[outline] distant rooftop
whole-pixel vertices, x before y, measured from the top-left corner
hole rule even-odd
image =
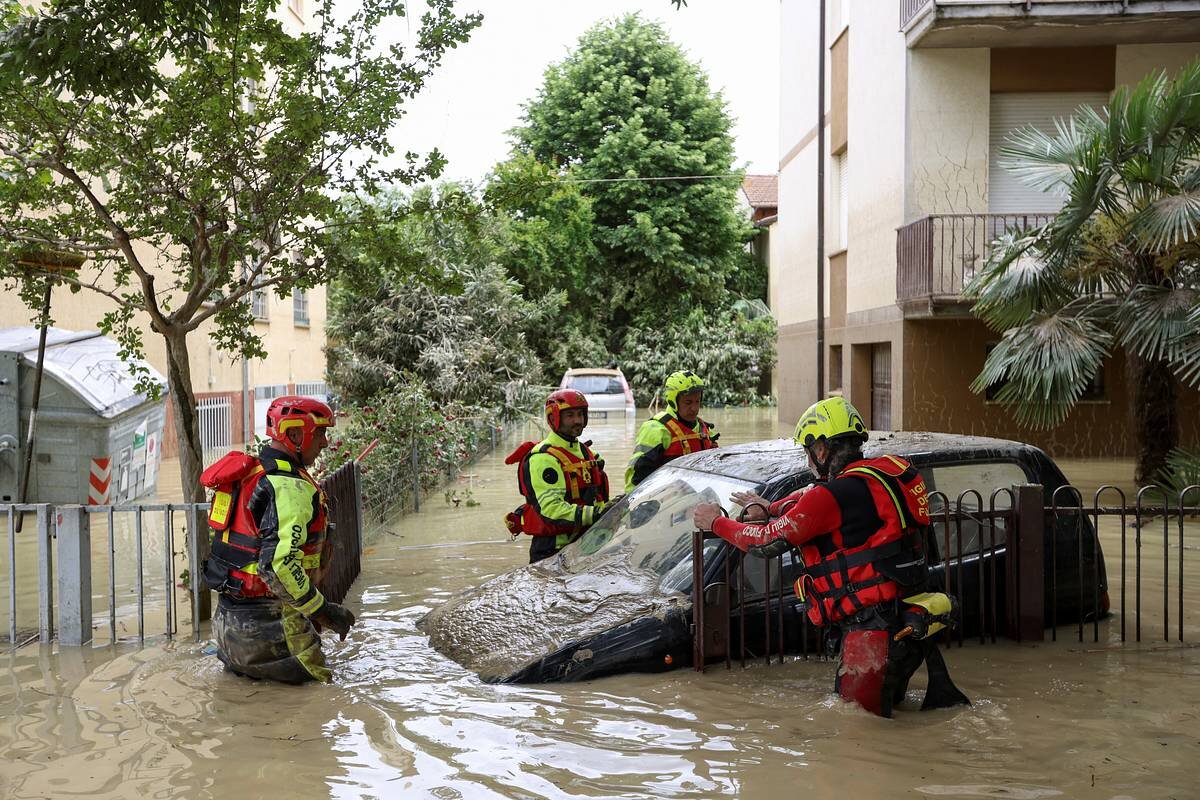
[[[746,175],[742,183],[742,189],[751,207],[755,209],[768,207],[773,208],[778,207],[778,175],[773,174],[769,175]]]

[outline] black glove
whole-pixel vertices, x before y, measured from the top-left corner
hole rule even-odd
[[[339,634],[340,640],[344,640],[356,620],[354,614],[344,607],[333,602],[326,602],[313,617],[313,621],[317,623],[320,627],[332,630]]]

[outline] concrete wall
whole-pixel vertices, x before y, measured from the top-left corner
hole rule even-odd
[[[1124,359],[1119,352],[1105,364],[1105,399],[1080,402],[1064,423],[1050,430],[1035,430],[1019,425],[1007,408],[970,391],[969,386],[983,368],[987,345],[999,337],[976,320],[949,322],[930,320],[904,322],[905,424],[906,428],[992,436],[1021,440],[1043,448],[1054,457],[1131,457],[1135,455],[1130,402],[1125,377]],[[1195,391],[1182,391],[1180,408],[1181,440],[1193,446],[1200,441],[1200,398]]]
[[[903,224],[930,214],[986,211],[990,104],[989,49],[946,49],[942,50],[915,50],[907,52],[906,164]]]

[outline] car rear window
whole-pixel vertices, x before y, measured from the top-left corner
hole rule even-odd
[[[567,388],[571,388],[586,394],[623,394],[624,390],[620,378],[615,376],[601,375],[585,375],[574,375],[568,378]]]

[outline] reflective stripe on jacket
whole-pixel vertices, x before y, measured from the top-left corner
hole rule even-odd
[[[665,411],[643,423],[639,431],[633,454],[628,464],[625,475],[625,493],[629,492],[656,469],[674,458],[693,452],[715,448],[717,435],[712,425],[698,418],[695,424],[691,425],[679,419],[671,411]]]
[[[212,527],[211,554],[204,578],[210,587],[237,598],[276,596],[308,617],[317,612],[325,600],[315,586],[326,529],[326,501],[318,485],[293,457],[272,447],[265,447],[256,461],[240,453],[230,453],[203,473],[200,481],[216,491],[209,522]],[[213,481],[240,473],[236,479],[215,485]]]

